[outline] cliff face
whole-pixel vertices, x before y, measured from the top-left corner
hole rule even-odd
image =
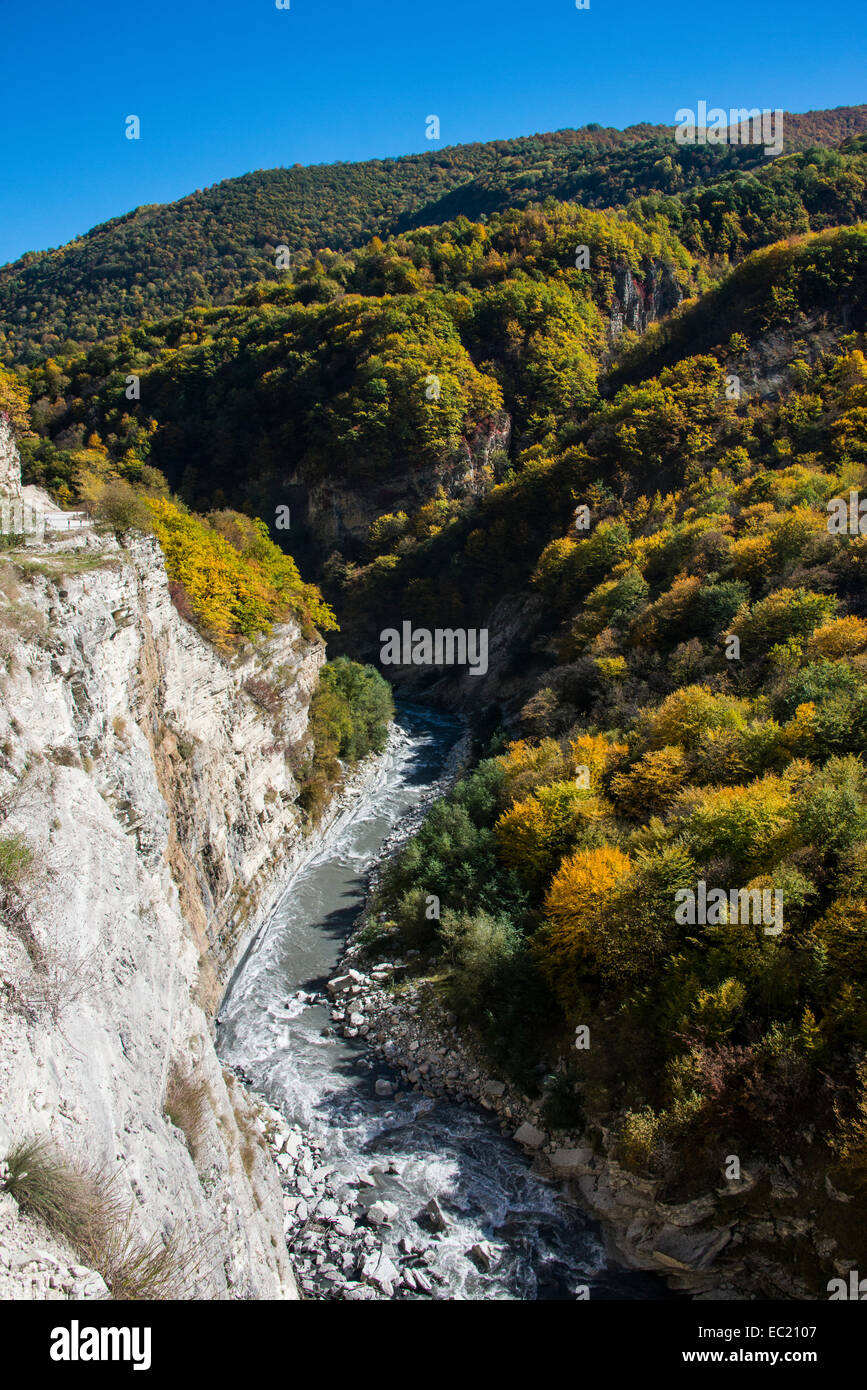
[[[490,485],[490,475],[482,472],[496,464],[495,454],[508,448],[511,435],[511,416],[502,410],[483,420],[471,434],[461,440],[455,454],[433,466],[396,469],[389,477],[348,479],[341,475],[307,477],[298,472],[289,472],[276,487],[275,496],[297,499],[292,514],[292,526],[301,525],[304,545],[311,545],[311,556],[320,560],[335,549],[358,547],[366,541],[371,524],[382,515],[402,511],[412,514],[442,490],[447,497],[478,495]]]
[[[21,481],[19,456],[11,426],[8,419],[3,412],[0,412],[0,495],[16,497],[21,497]]]
[[[615,295],[611,310],[610,327],[611,337],[617,339],[625,329],[644,334],[649,324],[657,321],[680,304],[683,294],[671,267],[663,262],[652,262],[647,268],[643,281],[639,281],[626,266],[615,271]]]
[[[114,541],[91,538],[25,567],[0,564],[0,844],[28,846],[34,858],[16,886],[7,887],[0,923],[0,1157],[18,1142],[41,1134],[63,1155],[84,1155],[116,1173],[141,1236],[168,1236],[201,1255],[196,1297],[297,1298],[283,1238],[280,1187],[252,1104],[234,1078],[223,1074],[212,1044],[209,1018],[240,945],[262,919],[305,849],[290,757],[306,743],[307,708],[324,656],[324,647],[288,624],[245,661],[226,662],[174,611],[158,546],[142,539],[123,552]],[[42,1288],[54,1263],[69,1269],[69,1255],[33,1232],[9,1195],[0,1194],[0,1293],[5,1297],[64,1296]],[[21,1264],[34,1239],[50,1263]]]

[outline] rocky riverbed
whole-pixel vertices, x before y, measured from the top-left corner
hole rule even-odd
[[[281,1173],[286,1241],[303,1296],[321,1299],[545,1299],[666,1297],[665,1287],[611,1258],[593,1221],[563,1186],[539,1172],[532,1154],[510,1138],[529,1102],[469,1059],[453,1021],[444,1016],[434,1042],[414,975],[419,960],[411,953],[363,965],[360,944],[352,939],[368,893],[371,869],[417,824],[431,800],[443,792],[458,729],[426,711],[403,712],[375,783],[294,880],[285,898],[244,959],[221,1008],[217,1047],[224,1063],[268,1104],[255,1122]]]

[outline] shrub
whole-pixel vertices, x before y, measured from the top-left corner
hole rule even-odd
[[[554,738],[546,738],[535,744],[522,740],[510,744],[506,753],[497,760],[505,775],[504,794],[508,801],[522,800],[528,796],[538,787],[564,778],[569,772],[566,757],[559,743]]]
[[[498,820],[495,830],[500,855],[504,862],[514,868],[525,883],[532,885],[547,880],[567,850],[573,847],[582,829],[600,821],[609,809],[601,799],[582,789],[572,782],[555,782],[538,788],[530,799],[515,802]]]
[[[303,806],[316,817],[324,807],[329,788],[340,776],[338,757],[352,764],[372,752],[381,752],[387,740],[388,725],[393,716],[394,710],[390,687],[376,670],[342,657],[322,668],[317,689],[310,705],[309,727],[315,750],[300,798]]]
[[[861,1189],[867,1186],[867,1058],[863,1058],[856,1067],[856,1086],[854,1096],[854,1113],[845,1113],[840,1103],[835,1103],[835,1113],[839,1126],[832,1139],[832,1146],[845,1176]]]
[[[152,517],[144,500],[129,483],[119,479],[107,483],[100,489],[95,508],[97,518],[108,526],[121,541],[132,530],[148,532],[152,529]]]
[[[809,639],[806,647],[807,655],[812,659],[834,659],[851,656],[867,649],[867,622],[855,616],[845,616],[818,627]]]
[[[495,917],[483,911],[472,915],[464,915],[445,910],[439,931],[454,966],[451,988],[456,1003],[465,1009],[486,1002],[521,945],[521,935],[507,917]]]
[[[739,729],[743,727],[749,708],[749,702],[731,696],[716,694],[705,685],[691,685],[670,694],[656,710],[647,716],[646,742],[652,750],[677,745],[688,751],[696,749],[707,730],[726,728]]]
[[[271,714],[278,712],[281,706],[281,699],[280,694],[273,684],[263,677],[251,677],[244,681],[244,689],[254,702],[267,712]]]
[[[697,861],[728,860],[741,872],[757,872],[776,863],[792,842],[793,832],[789,788],[779,777],[769,774],[760,780],[745,786],[710,789],[704,792],[683,826],[685,841]]]
[[[230,649],[240,638],[270,632],[273,623],[295,615],[305,629],[317,625],[325,631],[337,627],[333,613],[315,586],[303,583],[293,559],[271,542],[264,522],[235,513],[219,512],[206,520],[187,511],[180,504],[161,497],[147,497],[142,503],[150,513],[151,525],[163,551],[169,579],[182,587],[187,604],[205,633],[221,648]]]
[[[803,588],[780,588],[751,607],[744,606],[735,617],[731,625],[731,632],[741,637],[744,658],[750,660],[766,655],[773,646],[785,643],[789,639],[805,639],[810,637],[816,629],[825,625],[835,617],[838,600],[833,596],[812,592]]]
[[[343,656],[324,666],[320,674],[320,690],[336,696],[347,717],[339,719],[338,755],[353,763],[373,752],[381,752],[385,746],[389,724],[395,712],[389,684],[374,667],[361,665]]]
[[[599,848],[579,851],[565,860],[554,878],[545,900],[545,909],[550,921],[534,938],[533,950],[541,970],[566,1007],[575,991],[576,971],[581,968],[592,970],[596,962],[597,936],[619,882],[631,872],[632,865],[628,856],[615,847],[604,846]]]

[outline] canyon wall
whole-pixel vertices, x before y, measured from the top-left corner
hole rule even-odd
[[[244,657],[227,660],[215,652],[174,609],[159,547],[143,537],[122,546],[88,532],[72,544],[0,560],[0,1158],[32,1138],[44,1139],[53,1154],[93,1163],[115,1180],[141,1241],[169,1242],[189,1272],[184,1297],[293,1299],[298,1295],[284,1245],[280,1183],[262,1139],[263,1120],[236,1079],[222,1071],[213,1046],[211,1018],[233,962],[315,839],[303,824],[294,772],[307,744],[307,706],[325,656],[321,639],[287,623]],[[27,1217],[8,1191],[0,1191],[0,1297],[105,1296],[102,1280]]]

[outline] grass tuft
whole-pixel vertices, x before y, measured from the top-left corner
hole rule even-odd
[[[156,1235],[146,1242],[133,1230],[133,1209],[126,1205],[118,1189],[118,1177],[94,1162],[68,1160],[47,1138],[34,1138],[15,1144],[0,1167],[0,1183],[27,1212],[43,1222],[54,1235],[67,1241],[84,1263],[100,1272],[113,1299],[137,1301],[153,1299],[170,1300],[192,1297],[210,1259],[210,1239],[187,1242],[175,1232],[166,1242]]]

